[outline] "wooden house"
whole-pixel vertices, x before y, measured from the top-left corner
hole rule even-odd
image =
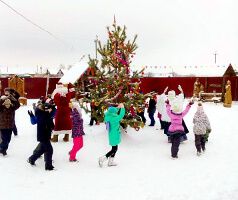
[[[63,82],[61,83],[66,84],[70,82],[73,84],[74,84],[76,92],[76,99],[78,99],[84,96],[85,92],[89,92],[89,88],[90,89],[94,87],[94,85],[91,79],[95,76],[95,70],[94,72],[93,68],[89,67],[87,62],[85,62],[81,61],[72,66],[63,76],[59,81],[59,82]]]

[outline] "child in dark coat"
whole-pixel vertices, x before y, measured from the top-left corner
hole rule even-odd
[[[3,99],[2,97],[0,100],[0,129],[1,133],[2,141],[0,145],[0,153],[4,155],[2,156],[7,156],[7,150],[9,146],[9,144],[11,140],[12,129],[13,129],[15,122],[14,116],[15,110],[17,110],[20,106],[19,102],[10,96],[7,97]]]
[[[151,91],[151,95],[153,96],[150,97],[148,110],[147,111],[149,115],[149,117],[151,121],[149,126],[154,126],[155,124],[154,114],[156,111],[156,96],[154,91]]]
[[[45,160],[45,170],[51,170],[55,169],[52,163],[53,148],[50,141],[51,137],[51,134],[54,127],[53,120],[54,111],[54,107],[52,108],[53,107],[48,108],[48,104],[44,104],[42,105],[38,105],[35,110],[35,117],[32,111],[28,111],[29,116],[30,115],[32,125],[37,124],[37,141],[39,141],[38,147],[34,150],[33,155],[28,158],[28,162],[32,165],[35,165],[35,161],[43,154],[44,154]]]
[[[15,102],[16,100],[17,102],[20,97],[19,93],[13,89],[9,88],[5,88],[4,91],[4,95],[0,98],[5,99],[9,97],[11,97],[10,100],[14,102]],[[14,134],[14,136],[18,136],[18,132],[15,121],[15,111],[14,114],[14,125],[12,131]]]
[[[78,104],[74,102],[72,104],[72,109],[70,117],[71,117],[72,121],[72,134],[73,142],[74,144],[72,149],[69,154],[70,154],[69,162],[77,162],[76,157],[77,152],[83,147],[83,135],[85,135],[83,128],[83,124],[82,113],[80,108]]]

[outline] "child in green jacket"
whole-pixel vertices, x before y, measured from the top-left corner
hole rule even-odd
[[[117,164],[113,162],[114,158],[118,148],[118,144],[121,142],[120,125],[120,120],[124,117],[125,113],[125,109],[123,103],[119,104],[117,108],[115,107],[109,107],[108,112],[105,113],[105,122],[110,124],[108,125],[110,126],[108,134],[109,138],[109,145],[112,146],[112,149],[105,155],[99,158],[99,166],[101,167],[103,166],[103,162],[107,160],[109,157],[108,166],[116,166]],[[119,116],[118,114],[117,114],[119,110],[121,108]]]

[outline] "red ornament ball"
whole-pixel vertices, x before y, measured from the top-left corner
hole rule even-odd
[[[134,127],[135,126],[138,124],[134,123]]]
[[[128,81],[126,84],[129,85]]]
[[[144,74],[144,72],[141,73]]]
[[[131,59],[132,58],[135,56],[131,55]]]
[[[107,85],[107,88],[110,88],[110,85]]]

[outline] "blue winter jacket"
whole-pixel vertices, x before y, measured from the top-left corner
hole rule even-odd
[[[31,123],[33,124],[37,124],[37,141],[41,142],[45,142],[50,140],[51,138],[51,134],[54,127],[53,118],[52,118],[54,114],[54,110],[50,113],[41,109],[40,110],[38,106],[35,110],[35,116],[33,117],[31,117]]]

